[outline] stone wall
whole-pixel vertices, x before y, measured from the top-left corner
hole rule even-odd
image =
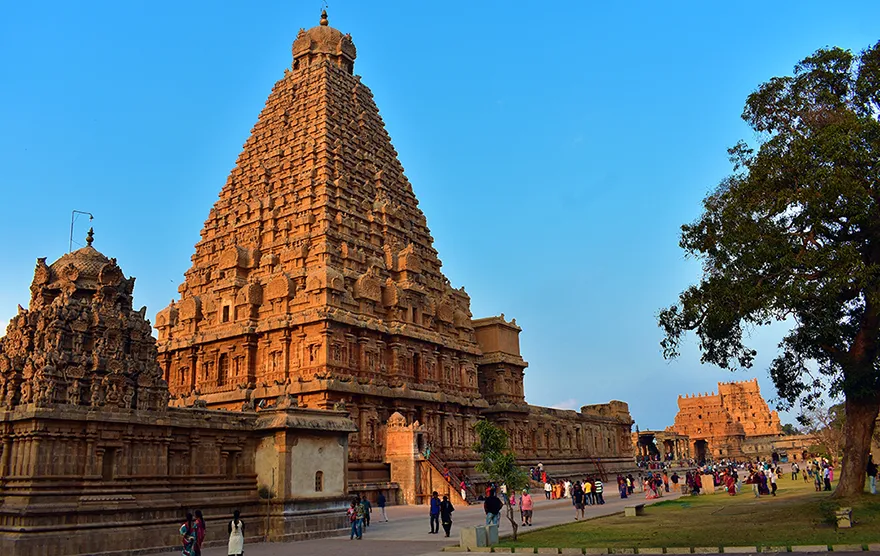
[[[71,406],[60,408],[19,407],[2,413],[2,454],[0,458],[0,533],[0,549],[4,554],[33,555],[92,554],[142,548],[168,547],[179,544],[178,529],[185,513],[200,508],[213,523],[227,519],[234,509],[241,509],[244,520],[255,521],[258,499],[253,462],[256,448],[251,432],[255,416],[246,414],[209,415],[199,410],[171,410],[160,416],[127,412],[104,413]],[[209,541],[225,537],[224,527],[209,527]],[[261,523],[253,522],[252,534],[263,534]]]

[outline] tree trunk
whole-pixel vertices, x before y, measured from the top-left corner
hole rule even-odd
[[[512,527],[512,540],[515,541],[517,540],[517,534],[518,526],[514,516],[513,506],[510,504],[508,494],[502,494],[506,498],[504,503],[507,508],[507,517]]]
[[[868,398],[847,397],[845,404],[844,449],[839,483],[833,495],[836,498],[847,498],[857,496],[863,492],[866,476],[867,457],[870,451],[873,432],[880,407],[880,402],[876,395]]]

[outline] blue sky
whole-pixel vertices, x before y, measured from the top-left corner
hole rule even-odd
[[[767,399],[774,395],[766,370],[783,327],[753,334],[759,362],[751,371],[732,374],[700,363],[693,338],[678,361],[666,362],[661,358],[655,314],[698,278],[699,267],[677,247],[680,225],[698,217],[702,199],[730,170],[726,147],[756,138],[739,118],[746,96],[770,77],[790,73],[795,63],[818,48],[835,45],[858,51],[879,40],[880,2],[778,2],[558,3],[490,2],[362,2],[334,0],[329,7],[331,25],[352,34],[359,53],[354,69],[370,87],[426,217],[449,279],[469,292],[475,318],[502,313],[522,325],[522,354],[528,362],[525,392],[530,403],[565,407],[624,399],[641,429],[672,425],[678,393],[714,391],[718,381],[758,378]],[[9,2],[0,7],[0,193],[3,201],[0,234],[5,240],[4,270],[0,275],[0,324],[4,327],[19,303],[26,306],[35,257],[57,258],[67,250],[71,209],[95,213],[96,246],[136,278],[135,306],[146,305],[151,318],[175,296],[204,221],[272,87],[291,63],[290,47],[299,28],[317,25],[322,2]],[[78,221],[75,239],[82,242],[89,222]]]

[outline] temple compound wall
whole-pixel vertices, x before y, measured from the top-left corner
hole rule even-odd
[[[486,417],[506,428],[521,459],[542,460],[550,471],[593,470],[598,459],[615,466],[631,460],[630,416],[623,402],[586,407],[579,413],[532,407],[525,402],[518,325],[502,316],[473,320],[465,288],[453,288],[443,272],[428,226],[369,90],[354,73],[356,51],[352,38],[329,26],[325,12],[318,27],[300,31],[292,46],[293,62],[275,86],[205,223],[178,299],[157,314],[159,361],[175,407],[203,403],[214,409],[245,410],[281,395],[293,396],[299,406],[320,409],[345,408],[359,429],[350,436],[348,478],[364,489],[385,488],[395,473],[387,461],[386,427],[391,416],[398,412],[409,426],[418,423],[435,458],[473,475],[474,423]]]
[[[773,451],[772,442],[783,435],[777,411],[771,411],[761,395],[757,379],[740,382],[718,383],[718,393],[678,397],[679,410],[671,431],[690,437],[692,456],[699,460],[708,459],[770,457]]]
[[[279,396],[257,411],[234,412],[209,410],[200,402],[189,408],[168,408],[169,393],[156,361],[156,348],[144,310],[132,311],[133,278],[125,278],[118,266],[91,246],[91,230],[87,247],[63,256],[51,265],[38,258],[29,308],[19,310],[0,342],[0,552],[17,556],[129,553],[133,551],[180,546],[178,530],[186,512],[201,508],[207,519],[207,541],[226,539],[226,522],[237,508],[248,525],[248,534],[273,539],[293,539],[332,534],[344,528],[347,488],[346,457],[349,432],[356,429],[345,413],[297,408],[289,397]]]

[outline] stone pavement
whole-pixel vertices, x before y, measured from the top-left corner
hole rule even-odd
[[[430,535],[428,511],[427,506],[394,506],[386,509],[389,519],[388,523],[377,521],[378,513],[374,511],[372,525],[365,529],[362,541],[350,541],[348,536],[287,543],[254,543],[245,545],[245,555],[250,556],[311,555],[318,556],[330,556],[358,554],[373,556],[440,556],[444,546],[458,545],[460,528],[485,524],[485,514],[481,504],[455,508],[451,538],[445,538],[443,532],[437,535]],[[574,510],[570,499],[548,501],[542,496],[533,496],[535,503],[533,527],[520,527],[520,533],[563,523],[574,522]],[[602,506],[586,506],[586,518],[601,516],[623,511],[623,506],[635,503],[653,503],[644,499],[644,495],[639,493],[625,500],[621,500],[615,490]],[[215,547],[203,550],[203,556],[226,556],[226,547]],[[502,536],[511,532],[510,525],[503,512],[499,531]],[[667,494],[662,500],[678,498],[679,494]],[[519,518],[518,506],[514,513]]]

